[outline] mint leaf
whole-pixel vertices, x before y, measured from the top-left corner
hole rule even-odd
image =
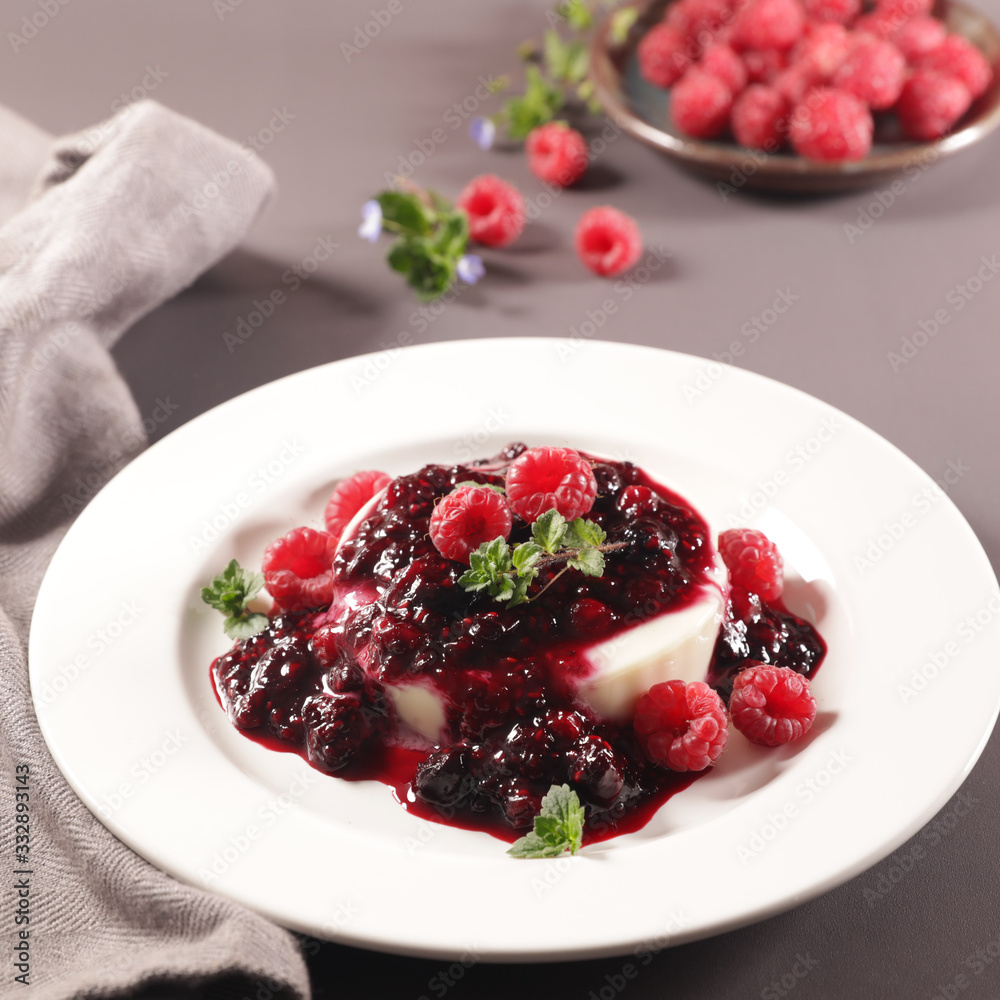
[[[507,854],[515,858],[553,858],[563,853],[567,848],[563,845],[550,845],[532,832],[518,839],[508,850]]]
[[[565,519],[555,508],[551,508],[538,517],[532,525],[532,534],[536,542],[548,553],[554,554],[563,543],[567,530],[567,523]]]
[[[432,228],[432,221],[429,209],[415,193],[396,191],[384,191],[375,197],[383,212],[383,226],[390,231],[407,233],[411,235],[428,235]]]
[[[470,553],[470,567],[457,581],[465,590],[476,592],[484,590],[498,601],[511,599],[515,593],[515,584],[512,578],[514,571],[510,548],[501,535],[489,542],[484,542],[474,551]]]
[[[540,813],[535,817],[533,831],[515,842],[506,853],[517,858],[538,858],[555,857],[568,850],[575,855],[582,845],[585,812],[575,791],[568,784],[553,785],[542,800]]]
[[[535,569],[545,550],[538,544],[534,542],[524,542],[515,547],[512,554],[512,563],[520,576],[526,576],[530,573],[532,579],[537,573],[531,571]]]
[[[442,295],[455,280],[457,260],[441,253],[428,238],[404,236],[389,250],[387,261],[393,269],[405,275],[408,283],[416,291],[420,301],[432,301]]]
[[[529,576],[522,576],[512,583],[511,592],[505,608],[512,608],[528,601],[527,590],[534,577],[534,572]],[[498,596],[498,600],[503,599]]]
[[[537,66],[529,64],[525,72],[525,93],[519,97],[512,97],[505,102],[502,114],[510,137],[517,140],[524,140],[532,129],[553,120],[563,103],[564,98],[560,89],[545,79]]]
[[[557,8],[558,15],[566,19],[571,27],[577,30],[587,30],[593,25],[593,16],[586,0],[567,0]]]
[[[581,548],[574,557],[568,559],[567,564],[588,576],[599,577],[603,575],[605,567],[604,554],[595,548]]]
[[[234,639],[244,639],[256,634],[267,626],[268,620],[265,615],[249,612],[246,606],[262,589],[264,582],[262,574],[242,568],[234,558],[223,571],[215,576],[209,585],[201,589],[201,599],[212,608],[221,612],[227,616],[224,625],[225,634]]]
[[[568,525],[567,531],[564,541],[565,545],[572,548],[586,548],[600,546],[606,539],[606,532],[595,522],[581,518],[577,518]]]
[[[249,638],[261,632],[268,624],[268,619],[266,615],[258,613],[253,613],[243,617],[231,616],[226,619],[224,625],[225,634],[230,638],[236,640],[241,640]]]
[[[481,483],[474,481],[463,481],[455,485],[454,490],[464,486],[476,488],[484,488],[493,490],[501,495],[505,495],[505,487],[488,483]]]

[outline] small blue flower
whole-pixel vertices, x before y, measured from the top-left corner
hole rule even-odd
[[[483,150],[488,150],[492,148],[496,133],[496,128],[494,123],[491,119],[483,117],[474,117],[471,121],[469,127],[469,135],[474,142]]]
[[[461,257],[457,263],[456,268],[456,272],[460,280],[467,284],[473,285],[486,274],[485,267],[481,258],[477,255],[468,254]]]
[[[357,231],[360,237],[373,243],[377,241],[382,229],[383,214],[380,205],[377,200],[369,200],[362,207],[362,214],[363,220]]]

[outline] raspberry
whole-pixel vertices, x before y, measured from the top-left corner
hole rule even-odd
[[[700,47],[713,38],[717,37],[727,23],[732,20],[731,3],[727,0],[681,0],[670,6],[666,20],[682,30],[689,41]],[[676,14],[671,15],[676,7]]]
[[[626,271],[638,261],[642,252],[642,236],[634,219],[610,206],[599,206],[586,211],[578,222],[575,233],[575,245],[577,253],[583,264],[596,274],[603,276],[616,276]]]
[[[864,34],[870,35],[881,40],[888,40],[903,22],[899,20],[876,11],[865,15],[856,20],[853,26],[853,33],[857,36]]]
[[[795,108],[790,119],[789,137],[796,152],[808,158],[823,161],[858,160],[867,155],[871,147],[874,125],[870,110],[853,95],[828,88],[816,88],[809,93],[806,99]]]
[[[845,25],[854,20],[861,11],[861,0],[803,0],[805,11],[810,19],[817,22],[830,23]]]
[[[727,87],[734,97],[744,89],[747,83],[747,72],[745,64],[729,45],[721,43],[714,43],[705,50],[700,63],[702,69],[721,80]]]
[[[732,40],[737,48],[788,50],[803,33],[806,19],[804,10],[799,0],[752,0],[738,13],[734,22]]]
[[[702,681],[685,685],[680,679],[657,684],[639,698],[634,719],[634,727],[645,752],[650,760],[677,771],[701,771],[718,759],[729,738],[724,705],[719,695]]]
[[[808,66],[801,64],[794,64],[777,75],[772,82],[771,86],[792,106],[797,105],[803,101],[810,89],[818,85],[820,81]]]
[[[671,93],[670,110],[671,116],[678,129],[685,134],[697,138],[707,139],[716,137],[724,130],[728,122],[733,98],[731,91],[719,78],[698,68],[693,68],[676,84]]]
[[[847,57],[832,78],[833,87],[852,94],[875,110],[884,110],[894,105],[901,92],[906,68],[905,59],[900,51],[890,42],[877,39],[865,34],[854,37]]]
[[[916,70],[904,85],[896,110],[903,132],[910,138],[917,141],[929,141],[939,138],[948,132],[970,106],[972,97],[964,83],[954,77],[927,70]]]
[[[816,702],[810,692],[810,683],[807,679],[790,668],[765,665],[755,661],[747,661],[750,665],[741,670],[735,679],[729,705],[733,726],[752,742],[760,745],[773,747],[799,739],[809,731],[816,715]]]
[[[512,524],[511,510],[505,498],[494,490],[487,487],[461,486],[440,501],[435,507],[430,519],[429,532],[433,544],[444,557],[468,564],[470,552],[474,551],[482,544],[501,536],[505,539],[509,536]]]
[[[687,52],[687,42],[684,34],[667,24],[662,23],[650,29],[643,37],[637,47],[637,54],[641,76],[650,83],[665,88],[672,86],[682,75],[690,64],[690,57]]]
[[[847,57],[851,47],[851,35],[838,23],[824,23],[811,26],[792,52],[792,66],[804,66],[813,76],[813,82],[819,83],[828,80],[837,70]]]
[[[910,17],[929,15],[934,7],[934,0],[877,0],[874,12],[886,21],[892,23],[892,30],[894,30]]]
[[[579,132],[560,122],[552,122],[534,129],[529,133],[525,145],[529,167],[533,174],[542,180],[563,187],[573,185],[586,171],[589,159],[589,150],[585,139]]]
[[[263,554],[262,569],[268,592],[280,608],[289,611],[316,608],[331,603],[333,590],[331,568],[337,540],[329,533],[299,526],[269,545]]]
[[[892,34],[892,41],[902,53],[907,62],[912,64],[941,44],[947,36],[947,30],[942,22],[932,16],[922,15],[907,20]]]
[[[718,548],[721,556],[729,572],[730,583],[758,595],[765,601],[773,601],[780,597],[783,586],[783,566],[781,557],[775,545],[761,532],[751,529],[730,529],[720,533]]]
[[[747,69],[748,82],[753,83],[770,83],[776,75],[786,68],[788,59],[786,52],[771,48],[764,49],[748,49],[742,52],[742,57]]]
[[[771,151],[777,150],[783,142],[789,106],[783,95],[773,88],[763,84],[751,84],[735,101],[732,109],[731,126],[737,142],[750,148]]]
[[[992,70],[984,55],[970,42],[960,35],[950,35],[938,46],[919,58],[916,64],[917,69],[936,72],[957,78],[966,86],[974,100],[984,93],[992,78]]]
[[[506,478],[507,498],[513,511],[530,524],[548,509],[554,508],[569,521],[586,514],[592,508],[597,492],[597,484],[590,463],[571,448],[537,447],[525,451],[510,465]]]
[[[516,188],[495,175],[485,174],[472,179],[461,192],[456,203],[468,215],[470,235],[473,240],[486,246],[497,247],[506,246],[518,236],[524,227],[526,218],[523,197]]]
[[[327,528],[330,534],[339,539],[347,525],[357,512],[377,493],[391,482],[391,477],[384,472],[370,470],[359,472],[339,483],[335,488],[327,504],[324,515]]]

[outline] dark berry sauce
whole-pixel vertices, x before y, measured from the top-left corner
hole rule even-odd
[[[383,497],[340,548],[333,565],[334,599],[331,607],[273,616],[266,631],[239,643],[211,665],[217,695],[233,723],[248,736],[277,749],[298,752],[316,768],[349,780],[376,779],[392,787],[402,806],[424,818],[490,833],[510,842],[530,827],[550,786],[568,782],[578,793],[587,813],[585,843],[641,828],[669,796],[689,785],[697,775],[672,773],[647,761],[630,727],[599,718],[575,696],[579,683],[592,669],[586,649],[654,616],[686,607],[714,583],[715,554],[706,524],[684,500],[630,463],[593,459],[599,495],[587,517],[601,525],[611,545],[602,578],[544,568],[534,586],[535,600],[509,610],[486,595],[466,592],[457,582],[466,567],[439,555],[427,533],[434,502],[463,481],[502,485],[505,468],[526,446],[515,443],[490,460],[452,467],[430,466],[392,481]],[[825,645],[813,627],[776,604],[763,605],[754,597],[736,612],[730,603],[715,648],[708,681],[727,699],[735,674],[747,658],[789,667],[811,677],[824,657]],[[435,739],[429,740],[399,723],[390,691],[416,683],[444,696],[445,722]],[[510,545],[530,538],[530,528],[515,517]]]

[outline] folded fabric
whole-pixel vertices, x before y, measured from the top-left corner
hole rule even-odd
[[[173,995],[303,997],[310,993],[305,966],[294,936],[234,903],[177,882],[139,858],[113,836],[74,795],[48,753],[32,709],[26,655],[31,612],[44,569],[80,504],[71,502],[79,481],[107,480],[146,444],[139,413],[107,350],[131,323],[186,286],[236,245],[256,216],[273,185],[269,169],[250,152],[160,105],[144,101],[79,134],[57,140],[0,107],[0,483],[0,856],[4,872],[4,971],[0,995],[48,998]],[[23,890],[14,889],[16,775],[30,775],[30,849]],[[14,924],[12,893],[28,900],[28,921]]]

